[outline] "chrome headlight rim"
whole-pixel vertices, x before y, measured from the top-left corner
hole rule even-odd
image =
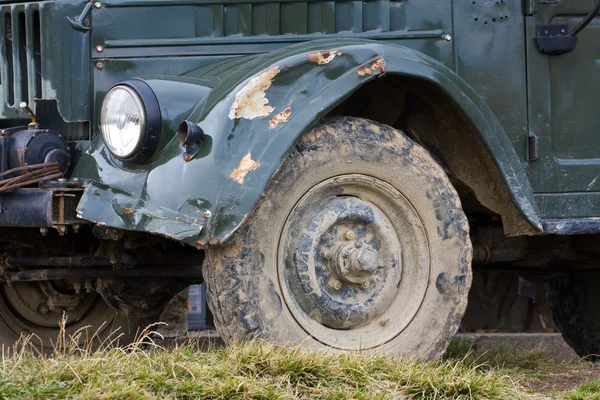
[[[161,134],[162,126],[162,117],[157,97],[149,85],[144,80],[137,78],[121,81],[112,86],[105,96],[100,107],[100,114],[98,122],[100,126],[101,134],[105,145],[113,157],[125,163],[138,164],[145,162],[154,154],[158,145]],[[120,156],[113,151],[105,139],[104,131],[102,133],[102,111],[107,95],[116,88],[120,88],[128,91],[139,105],[144,119],[142,122],[141,136],[134,150],[125,156]]]

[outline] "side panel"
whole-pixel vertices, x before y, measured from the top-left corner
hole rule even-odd
[[[283,0],[278,1],[260,0],[200,0],[192,2],[183,0],[110,0],[102,3],[102,8],[93,10],[93,47],[102,46],[102,52],[95,51],[93,55],[100,58],[121,58],[210,55],[244,55],[268,52],[289,44],[321,39],[352,38],[383,40],[408,44],[452,67],[451,46],[442,40],[443,34],[452,32],[451,19],[452,9],[450,1],[422,0],[414,2],[402,0],[360,1],[305,1]]]
[[[456,59],[456,71],[485,101],[500,122],[514,146],[521,161],[527,162],[527,96],[526,61],[523,4],[523,0],[455,0],[453,13]]]
[[[77,175],[84,179],[101,170],[87,189],[79,206],[81,217],[112,226],[160,233],[191,244],[203,245],[210,241],[227,240],[251,211],[268,181],[298,137],[343,100],[365,83],[383,73],[404,75],[432,82],[443,88],[479,134],[483,143],[491,153],[507,183],[517,207],[535,227],[541,228],[525,174],[512,145],[497,119],[473,89],[446,67],[425,55],[405,47],[381,44],[374,42],[336,40],[309,42],[284,48],[246,61],[202,69],[187,75],[220,82],[187,118],[203,127],[207,141],[199,155],[187,163],[183,158],[183,150],[175,138],[167,145],[163,154],[150,164],[141,168],[128,168],[115,162],[98,139],[77,167]],[[127,177],[117,169],[127,169],[131,176]]]
[[[530,107],[530,132],[539,139],[539,159],[530,164],[530,176],[540,214],[544,218],[597,217],[600,213],[600,107],[600,16],[595,18],[579,35],[576,48],[573,52],[558,56],[551,56],[540,53],[535,43],[536,24],[568,24],[571,29],[592,9],[594,1],[590,0],[559,0],[551,2],[535,2],[535,13],[527,18],[526,24]]]

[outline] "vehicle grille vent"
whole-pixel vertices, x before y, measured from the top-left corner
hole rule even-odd
[[[31,104],[37,99],[42,98],[41,44],[41,32],[39,8],[37,4],[20,4],[0,7],[0,102],[10,108],[18,109],[20,102],[24,101]],[[15,110],[16,113],[21,114],[19,111]]]

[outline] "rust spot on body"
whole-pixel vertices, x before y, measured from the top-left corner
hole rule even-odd
[[[380,59],[375,60],[371,66],[362,66],[358,69],[358,73],[360,76],[364,76],[368,74],[372,74],[376,71],[381,71],[378,73],[384,73],[386,68],[385,60],[382,58],[378,58]]]
[[[327,51],[319,51],[321,52],[307,54],[309,61],[317,63],[321,65],[326,64],[333,60],[337,56],[343,54],[344,52],[340,50],[329,50]]]
[[[122,206],[120,206],[124,213],[127,214],[131,214],[135,212],[135,209],[134,208],[130,208]]]
[[[98,190],[96,189],[95,188],[92,192],[94,195],[99,196],[100,194]]]
[[[291,111],[291,109],[292,108],[288,107],[281,112],[275,115],[271,120],[269,124],[270,129],[272,129],[276,127],[279,123],[283,123],[287,122],[289,115],[290,117]]]
[[[270,87],[273,79],[280,71],[278,66],[276,66],[254,77],[236,94],[236,97],[230,109],[229,118],[233,120],[239,118],[253,119],[259,117],[267,116],[272,112],[274,108],[268,105],[268,100],[265,95],[265,91]]]
[[[251,159],[251,154],[250,152],[241,159],[239,163],[237,168],[233,171],[229,177],[234,180],[239,184],[243,184],[245,176],[251,171],[257,169],[260,165],[260,161],[255,161]]]

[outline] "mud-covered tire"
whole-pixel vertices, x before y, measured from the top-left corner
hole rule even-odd
[[[456,332],[466,307],[471,280],[471,248],[468,223],[457,194],[444,172],[425,150],[394,128],[360,118],[340,117],[322,121],[301,139],[272,178],[256,209],[232,239],[225,244],[207,247],[204,269],[208,301],[218,331],[227,343],[257,336],[282,345],[299,344],[316,349],[369,352],[435,358],[440,356]]]
[[[23,300],[29,300],[40,296],[38,288],[32,288],[35,282],[17,282],[8,287],[1,283],[0,290],[0,346],[8,351],[14,348],[15,343],[26,343],[44,352],[52,352],[56,346],[67,346],[71,348],[76,345],[85,348],[95,348],[99,346],[124,346],[139,338],[143,331],[158,320],[159,315],[145,318],[134,319],[118,313],[113,309],[96,293],[86,294],[81,303],[85,303],[82,310],[64,312],[59,309],[54,311],[46,309],[43,316],[37,310],[27,309],[29,305],[23,301],[15,302],[18,297],[14,294],[18,291]],[[45,301],[39,303],[44,305]]]
[[[547,283],[548,300],[555,324],[561,332],[565,340],[579,356],[595,361],[600,360],[600,290],[600,273],[573,273],[551,281]]]

